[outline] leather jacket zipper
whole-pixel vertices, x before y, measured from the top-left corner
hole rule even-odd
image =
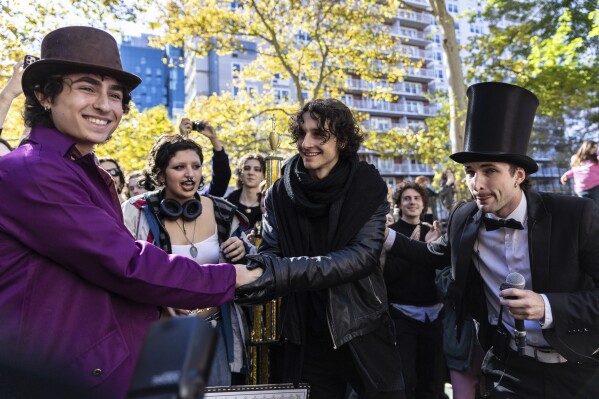
[[[382,302],[380,298],[375,291],[370,275],[368,278],[372,292],[375,297],[379,303],[380,304],[382,304]]]
[[[337,345],[335,339],[333,324],[330,319],[330,313],[331,315],[330,308],[328,313],[327,311],[326,317],[327,321],[327,325],[329,329],[331,336],[333,344],[333,348],[336,349],[337,349]],[[330,307],[330,298],[329,300],[329,309]]]

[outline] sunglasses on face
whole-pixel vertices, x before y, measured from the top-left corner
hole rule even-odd
[[[111,168],[113,169],[106,169],[105,171],[109,173],[110,175],[115,177],[120,176],[121,172],[120,169],[116,168]]]

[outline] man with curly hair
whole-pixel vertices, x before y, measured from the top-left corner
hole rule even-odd
[[[307,102],[291,119],[289,129],[299,152],[285,163],[282,177],[267,191],[260,253],[248,267],[264,268],[264,277],[239,289],[236,294],[238,301],[245,303],[260,303],[284,295],[282,314],[283,366],[283,381],[310,383],[312,398],[344,398],[348,383],[363,398],[403,398],[403,379],[401,375],[399,355],[394,340],[393,325],[388,313],[385,285],[379,259],[384,238],[386,215],[389,211],[386,186],[375,167],[358,160],[357,151],[363,139],[357,123],[350,110],[338,100],[326,99]]]

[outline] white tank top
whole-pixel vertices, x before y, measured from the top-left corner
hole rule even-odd
[[[219,263],[220,255],[220,248],[217,235],[215,232],[213,235],[202,241],[194,244],[198,252],[197,258],[193,258],[190,253],[191,245],[172,245],[172,254],[180,255],[194,260],[200,264],[212,264]]]

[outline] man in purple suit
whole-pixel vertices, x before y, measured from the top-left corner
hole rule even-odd
[[[233,299],[235,285],[251,281],[257,277],[244,267],[227,264],[197,266],[196,262],[183,257],[167,255],[164,251],[146,242],[136,242],[124,225],[118,199],[112,178],[98,166],[93,150],[94,145],[105,142],[115,130],[129,107],[130,93],[142,80],[123,70],[116,41],[107,32],[87,27],[69,27],[52,31],[42,41],[41,60],[27,67],[21,80],[26,97],[25,122],[33,128],[26,143],[0,160],[0,349],[0,364],[4,369],[24,367],[34,363],[43,365],[44,375],[29,378],[33,386],[41,377],[51,381],[55,377],[79,397],[124,398],[148,325],[159,318],[159,305],[188,309],[220,305]],[[0,393],[11,389],[11,380],[0,378]],[[46,392],[43,397],[50,397],[53,392]]]

